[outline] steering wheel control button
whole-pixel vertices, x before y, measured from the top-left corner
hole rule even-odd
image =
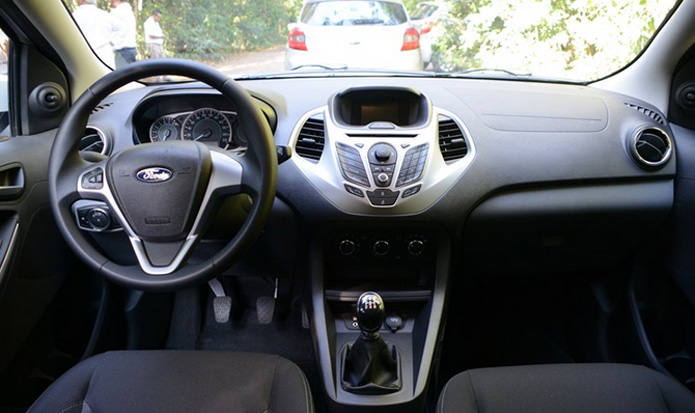
[[[351,182],[368,187],[369,185],[369,180],[360,155],[357,149],[348,145],[341,143],[337,143],[336,146],[342,172],[345,179]]]
[[[416,186],[406,189],[403,192],[402,198],[406,198],[415,194],[419,192],[421,188],[421,185],[416,185]]]
[[[82,176],[81,187],[84,189],[95,190],[99,190],[103,188],[104,173],[102,168],[96,168],[90,171],[89,171]]]
[[[389,206],[394,205],[399,195],[399,191],[392,191],[388,189],[378,189],[374,191],[367,191],[367,196],[372,204],[376,206]]]
[[[422,144],[409,149],[404,158],[396,184],[397,187],[403,186],[418,180],[421,176],[426,162],[428,151],[428,144]]]
[[[347,192],[351,194],[359,197],[362,198],[365,196],[362,190],[360,189],[347,184],[344,184],[344,186]]]
[[[111,218],[109,213],[105,210],[101,208],[94,208],[89,211],[87,215],[87,219],[91,225],[94,230],[99,231],[103,231],[109,228],[111,224]]]
[[[108,207],[105,203],[101,202],[81,200],[73,207],[73,211],[77,219],[77,222],[80,229],[92,232],[100,232],[121,229],[121,227],[116,220],[114,220]]]
[[[385,322],[386,326],[394,333],[400,329],[401,329],[403,325],[403,321],[401,317],[397,315],[392,315],[387,317],[386,316]]]

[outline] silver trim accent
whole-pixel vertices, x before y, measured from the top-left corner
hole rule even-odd
[[[105,155],[110,155],[112,148],[112,141],[109,134],[108,137],[103,130],[98,127],[91,125],[87,125],[85,129],[85,133],[89,129],[93,129],[97,134],[103,143],[103,148],[100,154]],[[79,140],[82,141],[86,136],[86,134]]]
[[[16,242],[18,231],[19,224],[20,223],[16,222],[13,229],[9,239],[7,248],[5,254],[1,257],[0,270],[0,284],[2,284],[9,264],[8,264],[11,259]]]
[[[77,184],[77,191],[83,199],[97,199],[105,202],[122,227],[128,237],[141,269],[149,275],[168,275],[177,270],[191,251],[201,234],[203,218],[214,193],[221,189],[240,185],[242,181],[243,171],[242,165],[226,154],[211,150],[212,164],[212,173],[197,215],[191,230],[179,251],[170,265],[163,267],[153,265],[148,258],[142,241],[135,233],[128,223],[116,202],[106,178],[106,161],[92,165],[80,174]],[[96,168],[103,168],[105,176],[102,189],[83,189],[81,183],[84,175]]]
[[[673,150],[673,144],[672,139],[668,133],[661,128],[650,125],[648,126],[644,126],[638,129],[635,133],[632,140],[630,149],[632,154],[637,158],[636,160],[650,167],[658,167],[663,165],[670,160]],[[639,138],[644,132],[649,130],[654,130],[660,132],[668,145],[668,148],[661,161],[657,162],[652,162],[645,159],[640,155],[637,149],[637,142]]]
[[[322,106],[308,112],[301,117],[292,131],[289,145],[294,149],[300,132],[307,119],[323,113],[326,127],[326,141],[321,159],[317,162],[302,158],[294,151],[289,161],[294,163],[318,192],[337,209],[352,215],[376,216],[389,215],[412,215],[420,213],[428,209],[454,185],[468,168],[476,157],[476,148],[469,130],[460,118],[451,112],[432,106],[430,116],[426,124],[419,128],[408,127],[407,132],[417,136],[410,138],[393,137],[394,130],[370,130],[370,137],[351,137],[347,135],[355,132],[354,128],[338,126],[330,115],[328,106]],[[468,154],[459,160],[446,164],[439,150],[438,131],[438,119],[440,114],[452,119],[461,128],[468,146]],[[397,159],[391,184],[386,188],[377,186],[368,167],[368,153],[371,147],[379,143],[387,143],[394,147],[397,153]],[[369,188],[344,179],[336,149],[337,142],[356,148],[365,165],[369,181]],[[407,150],[421,144],[428,144],[428,151],[425,165],[421,176],[418,180],[397,188],[396,183]],[[366,190],[373,191],[379,189],[387,189],[400,192],[394,205],[382,206],[372,205],[366,195]],[[365,193],[365,197],[361,198],[346,192],[345,184],[359,188]],[[403,191],[421,185],[418,193],[405,198],[401,198]]]

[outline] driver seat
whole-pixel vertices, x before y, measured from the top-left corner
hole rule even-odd
[[[30,408],[28,412],[50,412],[54,413],[91,412],[107,413],[112,412],[270,412],[306,413],[314,411],[310,389],[305,376],[295,363],[276,355],[231,352],[201,351],[154,350],[150,351],[121,351],[104,353],[82,361],[54,382]]]

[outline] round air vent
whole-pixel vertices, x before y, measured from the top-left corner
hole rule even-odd
[[[672,151],[672,142],[670,136],[661,129],[653,127],[647,127],[637,131],[631,144],[630,149],[632,156],[639,165],[651,169],[661,167],[670,159]]]
[[[84,135],[79,144],[79,152],[89,152],[98,153],[104,155],[109,155],[111,149],[110,140],[108,140],[104,132],[95,127],[89,126],[85,130]]]

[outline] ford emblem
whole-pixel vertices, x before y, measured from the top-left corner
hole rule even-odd
[[[170,170],[162,167],[152,167],[150,168],[143,169],[137,172],[136,176],[139,181],[147,183],[154,183],[163,182],[168,180],[172,178],[173,174]]]

